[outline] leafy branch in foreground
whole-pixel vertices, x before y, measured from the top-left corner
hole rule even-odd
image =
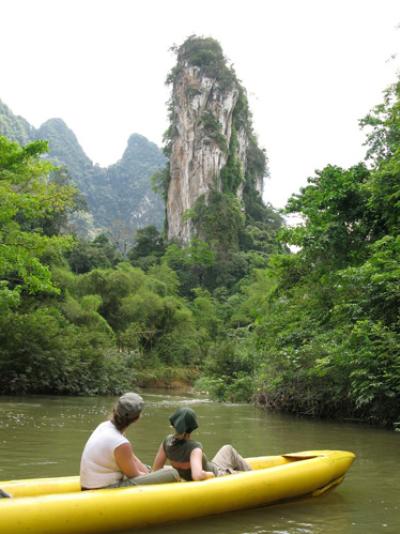
[[[0,136],[0,281],[2,281],[0,292],[8,296],[7,301],[17,301],[22,290],[31,293],[43,292],[57,293],[58,289],[52,283],[49,267],[43,259],[46,255],[60,254],[72,244],[71,237],[56,235],[45,235],[42,222],[56,218],[73,206],[77,190],[69,186],[63,186],[51,180],[50,175],[57,170],[53,165],[40,157],[47,152],[47,142],[37,141],[23,147]]]

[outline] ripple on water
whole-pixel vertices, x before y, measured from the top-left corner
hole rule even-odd
[[[57,461],[51,461],[45,460],[43,461],[39,461],[25,462],[21,462],[20,465],[22,466],[41,465],[56,465],[60,463]]]
[[[44,404],[35,403],[29,404],[31,403],[17,402],[7,402],[3,404],[0,404],[0,412],[5,411],[3,412],[7,412],[11,409],[16,408],[20,409],[25,407],[30,409],[31,408],[42,408]]]
[[[164,399],[160,401],[155,401],[157,402],[152,401],[148,404],[152,407],[173,407],[185,405],[185,406],[190,405],[205,405],[213,402],[208,399],[203,398],[199,399],[180,399],[172,398],[170,399]]]

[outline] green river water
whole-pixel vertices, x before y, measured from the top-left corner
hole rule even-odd
[[[146,402],[145,412],[142,418],[128,430],[127,435],[132,442],[136,453],[145,463],[150,463],[162,439],[169,431],[168,417],[178,406],[189,405],[195,409],[199,417],[199,428],[194,435],[203,445],[210,458],[223,443],[232,443],[245,457],[315,449],[341,449],[355,451],[357,458],[343,484],[327,495],[317,498],[308,498],[293,502],[156,527],[132,532],[151,534],[201,534],[336,534],[355,533],[359,534],[400,533],[400,433],[392,432],[360,425],[309,420],[268,413],[251,405],[233,404],[222,404],[203,399],[157,391],[143,394]],[[0,397],[0,480],[78,474],[81,451],[91,431],[96,425],[107,417],[114,398],[33,397],[20,398]]]

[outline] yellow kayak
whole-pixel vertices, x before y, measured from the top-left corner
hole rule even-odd
[[[83,534],[121,531],[179,520],[183,520],[231,511],[257,507],[303,496],[318,496],[339,484],[356,457],[350,451],[308,451],[277,456],[269,456],[245,459],[252,465],[253,471],[196,482],[187,482],[86,491],[80,491],[79,477],[64,477],[0,482],[0,488],[12,494],[13,499],[0,499],[0,522],[2,534]]]

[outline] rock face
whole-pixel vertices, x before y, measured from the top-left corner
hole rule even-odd
[[[244,92],[233,71],[227,66],[219,46],[215,41],[209,39],[189,38],[178,51],[178,61],[170,80],[172,84],[170,142],[170,178],[167,197],[168,238],[188,243],[195,233],[193,225],[188,215],[199,197],[208,195],[211,190],[224,191],[224,185],[221,175],[229,160],[234,159],[241,178],[232,192],[241,199],[245,183],[249,143],[254,141],[248,117],[247,102]],[[261,195],[263,186],[263,174],[254,179],[254,186]],[[215,47],[205,60],[197,54],[204,42],[207,53]],[[193,51],[193,42],[196,42],[197,49]]]

